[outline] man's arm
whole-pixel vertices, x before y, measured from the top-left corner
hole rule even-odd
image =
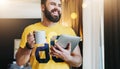
[[[82,56],[81,55],[79,46],[76,46],[76,47],[71,54],[71,45],[69,42],[67,49],[63,49],[62,47],[57,44],[55,46],[51,46],[51,54],[52,56],[56,56],[62,59],[71,66],[76,67],[80,67],[80,66],[82,63]],[[56,48],[57,46],[57,50]],[[58,49],[59,49],[59,50],[58,51]]]
[[[16,55],[16,61],[19,66],[26,64],[29,60],[30,59],[30,55],[32,50],[25,48],[27,47],[23,48],[20,47],[17,52]]]
[[[35,41],[34,34],[33,33],[29,33],[27,36],[27,42],[25,47],[23,48],[20,47],[17,52],[16,55],[16,61],[19,66],[23,65],[29,61],[32,50],[34,47]]]
[[[71,55],[67,61],[66,62],[71,66],[76,67],[80,67],[82,63],[82,56],[81,55],[79,46],[76,46],[76,47],[71,54]]]

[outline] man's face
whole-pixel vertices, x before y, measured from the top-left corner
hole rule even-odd
[[[47,19],[53,22],[58,22],[60,20],[61,16],[61,1],[59,0],[47,0],[46,5],[45,3],[45,7],[44,14]]]

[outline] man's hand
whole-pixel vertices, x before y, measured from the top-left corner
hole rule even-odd
[[[66,49],[63,48],[56,43],[55,46],[51,46],[50,50],[51,49],[50,55],[51,54],[53,56],[57,56],[55,57],[60,58],[64,60],[65,61],[69,61],[70,60],[72,56],[71,55],[71,44],[69,42]]]
[[[35,41],[34,32],[30,33],[27,35],[27,43],[29,44],[30,48],[33,48],[35,43]]]
[[[74,52],[71,52],[71,45],[69,42],[66,49],[65,49],[60,46],[61,45],[55,44],[55,46],[51,46],[50,50],[51,49],[50,55],[51,53],[52,56],[56,56],[57,58],[61,58],[63,60],[71,66],[75,67],[79,67],[82,63],[82,55],[81,57],[79,46],[75,46],[77,47],[72,51]]]

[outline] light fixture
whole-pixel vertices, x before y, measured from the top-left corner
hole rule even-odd
[[[83,3],[82,6],[82,8],[86,8],[87,6],[87,4]]]
[[[77,17],[77,13],[73,12],[72,14],[71,12],[71,17],[72,19],[76,19]]]

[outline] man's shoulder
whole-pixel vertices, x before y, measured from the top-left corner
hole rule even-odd
[[[60,24],[59,27],[59,29],[63,31],[64,29],[65,33],[74,34],[75,36],[75,32],[72,27],[68,26],[69,25]]]
[[[25,27],[25,30],[34,30],[34,27],[35,29],[38,25],[39,27],[40,22],[36,22],[38,23],[34,23],[29,25]]]

